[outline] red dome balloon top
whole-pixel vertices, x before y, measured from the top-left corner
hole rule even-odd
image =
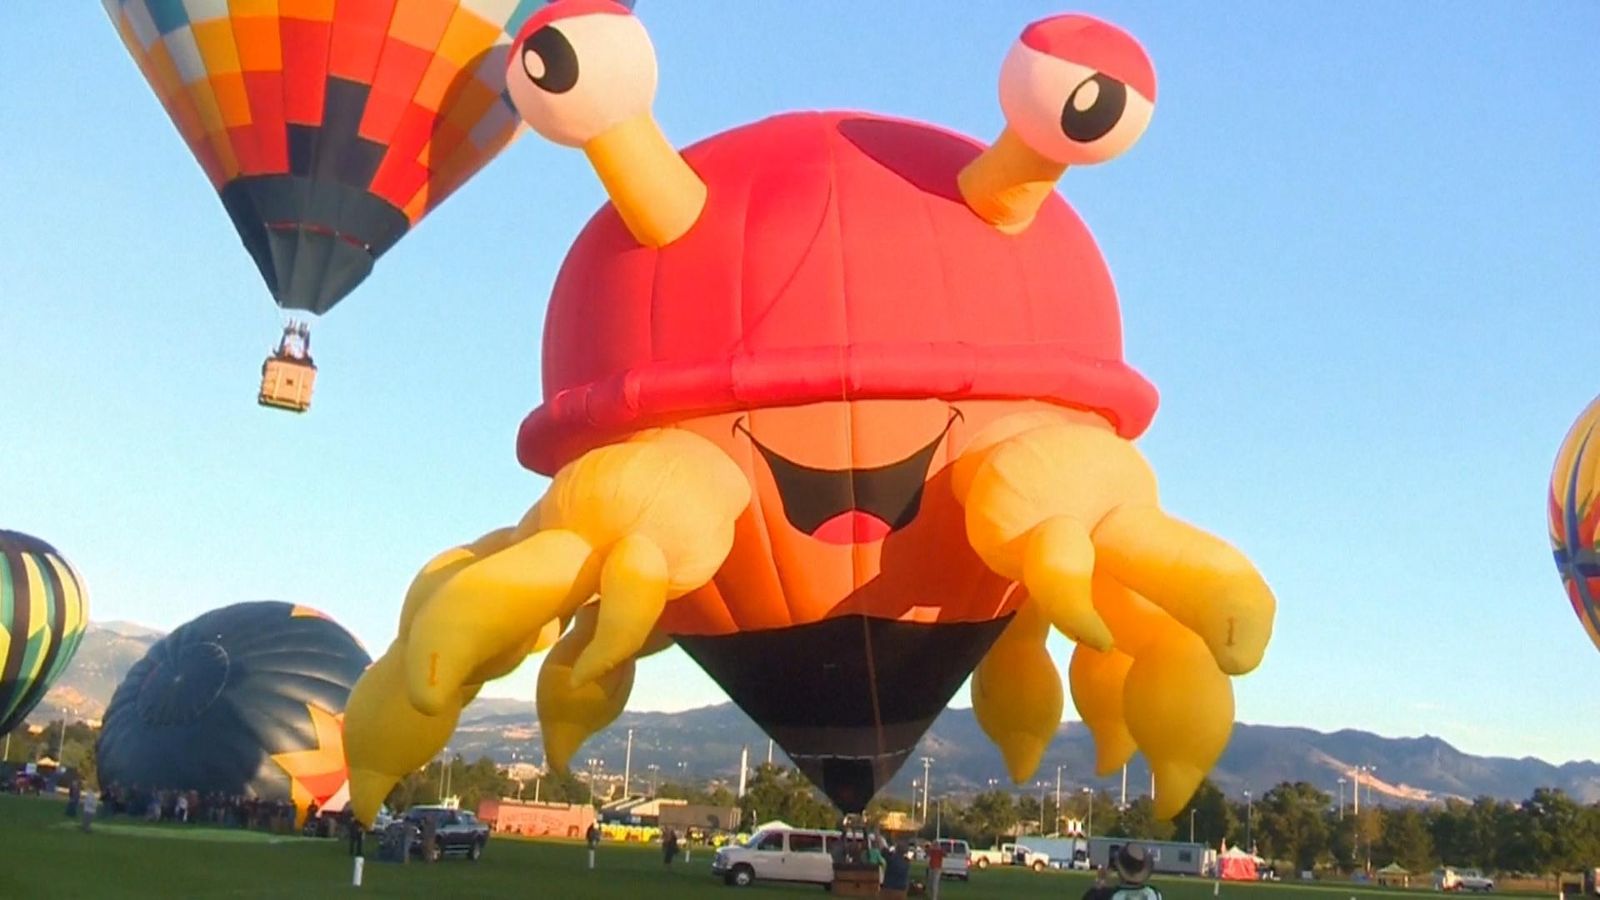
[[[553,289],[544,335],[543,403],[522,422],[518,458],[528,468],[548,475],[586,450],[630,432],[692,416],[746,408],[865,398],[1034,398],[1099,412],[1130,440],[1146,429],[1158,404],[1155,388],[1123,361],[1119,307],[1110,275],[1089,231],[1061,196],[1052,193],[1030,228],[1006,236],[972,213],[957,190],[957,175],[982,149],[978,142],[925,124],[852,113],[800,113],[777,116],[714,136],[683,152],[709,189],[707,205],[691,231],[662,249],[643,248],[630,234],[610,203],[596,214],[572,246]]]

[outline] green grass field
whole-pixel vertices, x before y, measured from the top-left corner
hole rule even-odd
[[[366,863],[363,888],[351,887],[351,863],[342,841],[289,838],[187,826],[135,824],[124,818],[98,823],[93,834],[84,834],[65,819],[62,799],[0,797],[0,898],[296,898],[300,900],[339,896],[458,898],[502,897],[595,898],[744,898],[818,896],[819,888],[805,885],[763,885],[741,890],[724,887],[709,876],[710,851],[665,870],[654,847],[602,846],[595,871],[587,870],[583,844],[494,838],[480,862],[448,860],[435,865]],[[950,900],[1078,898],[1090,882],[1084,874],[995,869],[974,873],[971,883],[945,882],[941,896]],[[1334,900],[1346,897],[1395,899],[1424,892],[1385,891],[1342,885],[1223,884],[1219,895],[1227,900]],[[1203,900],[1213,895],[1211,881],[1171,879],[1157,881],[1168,900]]]

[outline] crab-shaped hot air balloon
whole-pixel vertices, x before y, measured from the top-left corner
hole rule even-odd
[[[242,2],[226,0],[102,0],[129,51],[212,184],[279,307],[319,315],[329,311],[366,279],[381,256],[514,139],[520,124],[504,88],[510,37],[545,0],[348,0],[317,2]],[[314,377],[305,325],[291,323],[264,371],[262,404],[305,411]]]
[[[564,0],[533,16],[517,38],[507,81],[518,110],[542,136],[586,153],[611,198],[577,238],[554,285],[544,334],[544,401],[521,424],[519,460],[554,483],[523,520],[430,561],[408,591],[396,641],[355,688],[347,724],[354,810],[369,819],[395,780],[434,755],[479,687],[554,642],[539,676],[538,710],[549,760],[559,766],[625,706],[637,657],[676,642],[722,685],[844,812],[859,811],[893,775],[969,673],[977,717],[1019,781],[1030,776],[1061,720],[1064,690],[1044,642],[1052,626],[1078,643],[1069,671],[1073,697],[1097,744],[1099,770],[1111,771],[1141,749],[1155,768],[1160,816],[1177,812],[1226,745],[1234,714],[1230,677],[1258,666],[1269,638],[1276,600],[1238,550],[1160,509],[1153,474],[1131,443],[1153,418],[1156,391],[1123,361],[1117,296],[1093,237],[1053,187],[1066,168],[1117,157],[1146,129],[1157,93],[1151,64],[1131,36],[1097,19],[1069,14],[1028,25],[1000,68],[1000,98],[1008,126],[991,147],[926,124],[861,113],[780,114],[675,151],[652,120],[656,59],[643,25],[609,0]]]

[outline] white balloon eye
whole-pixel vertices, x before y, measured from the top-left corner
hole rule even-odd
[[[657,67],[653,47],[642,23],[632,15],[593,13],[559,18],[533,31],[514,48],[506,76],[512,101],[525,121],[536,131],[553,142],[578,148],[617,124],[649,112],[657,84]]]
[[[1142,136],[1153,114],[1153,101],[1125,82],[1082,64],[1040,51],[1018,40],[1004,61],[1000,81],[1000,100],[1008,125],[1031,149],[1062,165],[1084,165],[1107,161],[1125,152]]]

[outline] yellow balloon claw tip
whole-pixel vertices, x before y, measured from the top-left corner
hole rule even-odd
[[[580,724],[568,722],[550,722],[542,724],[545,750],[548,764],[564,774],[568,769],[569,762],[593,732]]]
[[[1096,759],[1095,771],[1098,776],[1105,777],[1114,774],[1130,761],[1137,749],[1130,737],[1119,741],[1115,738],[1103,738],[1099,735],[1095,735]]]
[[[370,827],[383,803],[394,786],[399,781],[399,777],[361,768],[350,768],[349,773],[349,803],[354,816],[363,824]]]
[[[1152,762],[1155,779],[1155,801],[1152,814],[1159,820],[1169,820],[1183,811],[1206,774],[1195,766],[1174,762],[1170,763]]]
[[[1037,770],[1049,742],[1029,734],[1013,733],[1004,736],[1002,740],[996,742],[1000,748],[1009,773],[1014,783],[1020,784],[1030,779]]]

